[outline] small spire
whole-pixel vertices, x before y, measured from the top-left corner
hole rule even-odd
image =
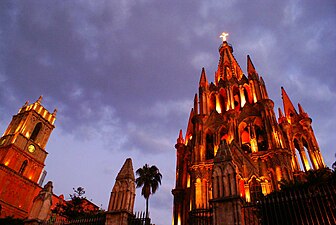
[[[291,101],[283,87],[281,87],[283,103],[285,115],[288,119],[289,118],[291,117],[293,113],[297,115],[297,113]]]
[[[55,108],[52,114],[54,117],[56,116],[57,112],[57,108]]]
[[[247,66],[248,76],[250,77],[257,76],[258,78],[258,73],[256,71],[251,59],[249,55],[247,55]]]
[[[279,118],[283,118],[284,116],[282,111],[281,108],[278,108],[279,116]]]
[[[192,119],[194,116],[194,109],[192,108],[190,113],[187,127],[186,134],[192,134],[193,132],[193,125],[194,127],[192,120]]]
[[[197,116],[198,112],[198,97],[196,92],[194,99],[194,112]]]
[[[185,142],[183,138],[182,129],[180,129],[179,134],[179,136],[177,140],[177,144],[184,144]]]
[[[286,117],[284,116],[282,111],[281,108],[278,108],[279,116],[278,120],[279,124],[280,124],[285,121],[287,121]]]
[[[260,76],[260,81],[262,85],[265,85],[265,83],[262,76]]]
[[[22,106],[25,107],[29,105],[29,101],[26,101],[24,105]]]
[[[202,69],[199,85],[201,87],[208,87],[208,81],[206,75],[206,73],[204,67]]]
[[[41,95],[36,102],[36,103],[40,104],[43,98],[43,96]]]
[[[308,117],[308,114],[305,112],[300,104],[301,103],[298,103],[299,113],[301,115],[305,117]]]

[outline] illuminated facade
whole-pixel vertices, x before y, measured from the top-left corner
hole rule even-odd
[[[297,112],[283,87],[281,88],[283,101],[284,114],[280,108],[278,121],[274,111],[274,103],[268,96],[265,84],[261,76],[259,76],[249,56],[247,58],[247,77],[243,72],[233,55],[233,47],[226,42],[226,33],[223,37],[223,42],[219,49],[220,58],[213,83],[209,83],[204,69],[202,69],[199,85],[199,93],[195,95],[194,106],[191,111],[185,136],[180,132],[175,147],[177,151],[176,174],[176,185],[172,192],[174,197],[173,218],[173,225],[181,225],[192,224],[190,215],[199,209],[208,208],[213,208],[212,220],[213,224],[242,224],[242,205],[246,202],[255,202],[262,196],[279,189],[279,181],[284,180],[292,180],[304,170],[325,168],[322,156],[311,125],[312,120],[299,104]]]
[[[54,124],[56,117],[56,110],[52,113],[48,112],[41,104],[42,96],[37,101],[31,104],[26,103],[13,118],[0,140],[0,193],[1,217],[12,216],[19,218],[26,218],[32,206],[34,197],[38,195],[41,189],[39,184],[39,180],[44,178],[43,174],[44,163],[48,153],[46,152],[45,148],[51,133],[54,128]]]

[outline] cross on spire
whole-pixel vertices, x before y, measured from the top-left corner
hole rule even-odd
[[[227,36],[229,36],[229,33],[226,33],[224,32],[218,37],[222,38],[223,42],[227,40]]]

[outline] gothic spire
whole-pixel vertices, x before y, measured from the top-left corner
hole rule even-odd
[[[227,41],[223,41],[223,42],[219,49],[220,59],[219,58],[218,68],[215,74],[215,82],[216,86],[221,79],[225,80],[229,80],[233,77],[236,77],[239,81],[243,77],[243,73],[238,63],[233,55],[233,48]]]
[[[258,74],[255,69],[255,68],[249,55],[247,55],[247,65],[248,77],[251,78],[256,78],[254,77],[258,78]]]
[[[192,108],[191,110],[188,123],[186,134],[186,138],[188,138],[188,135],[193,133],[193,126],[192,119],[194,115],[194,111]]]
[[[305,117],[308,117],[308,115],[304,110],[300,104],[301,103],[298,103],[299,113],[301,115]]]
[[[179,134],[179,136],[177,140],[177,144],[184,144],[183,134],[182,133],[182,129],[180,129]]]
[[[196,92],[194,99],[194,112],[197,116],[198,112],[198,97]]]
[[[205,71],[204,67],[203,66],[200,79],[199,84],[200,87],[208,87],[208,82]]]
[[[291,101],[283,87],[281,87],[283,103],[285,115],[288,119],[289,118],[295,115],[297,115],[297,112],[294,107]]]
[[[281,108],[278,108],[279,116],[279,118],[285,117],[284,116],[282,112]]]

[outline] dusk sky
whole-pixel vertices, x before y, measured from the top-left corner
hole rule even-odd
[[[172,190],[174,186],[176,152],[174,147],[180,128],[185,132],[194,96],[197,91],[202,67],[204,67],[209,81],[213,81],[219,58],[218,48],[221,43],[219,36],[223,31],[230,33],[228,42],[233,45],[235,57],[246,75],[246,56],[250,55],[258,73],[263,77],[269,96],[275,103],[275,113],[282,106],[281,85],[285,89],[295,106],[300,103],[313,121],[312,125],[326,163],[330,167],[335,160],[336,120],[336,0],[327,0],[237,1],[231,0],[187,1],[140,0],[32,1],[12,1],[0,0],[0,129],[4,132],[12,117],[28,99],[32,104],[43,94],[42,104],[51,112],[57,107],[56,126],[46,147],[48,154],[45,168],[48,173],[45,181],[53,180],[55,194],[68,197],[74,187],[83,186],[86,191],[86,197],[106,210],[116,176],[127,157],[132,157],[134,170],[146,164],[157,165],[163,176],[162,185],[154,196],[150,197],[150,211],[153,223],[160,225],[171,224],[172,210]],[[145,211],[145,201],[137,189],[135,211]]]

